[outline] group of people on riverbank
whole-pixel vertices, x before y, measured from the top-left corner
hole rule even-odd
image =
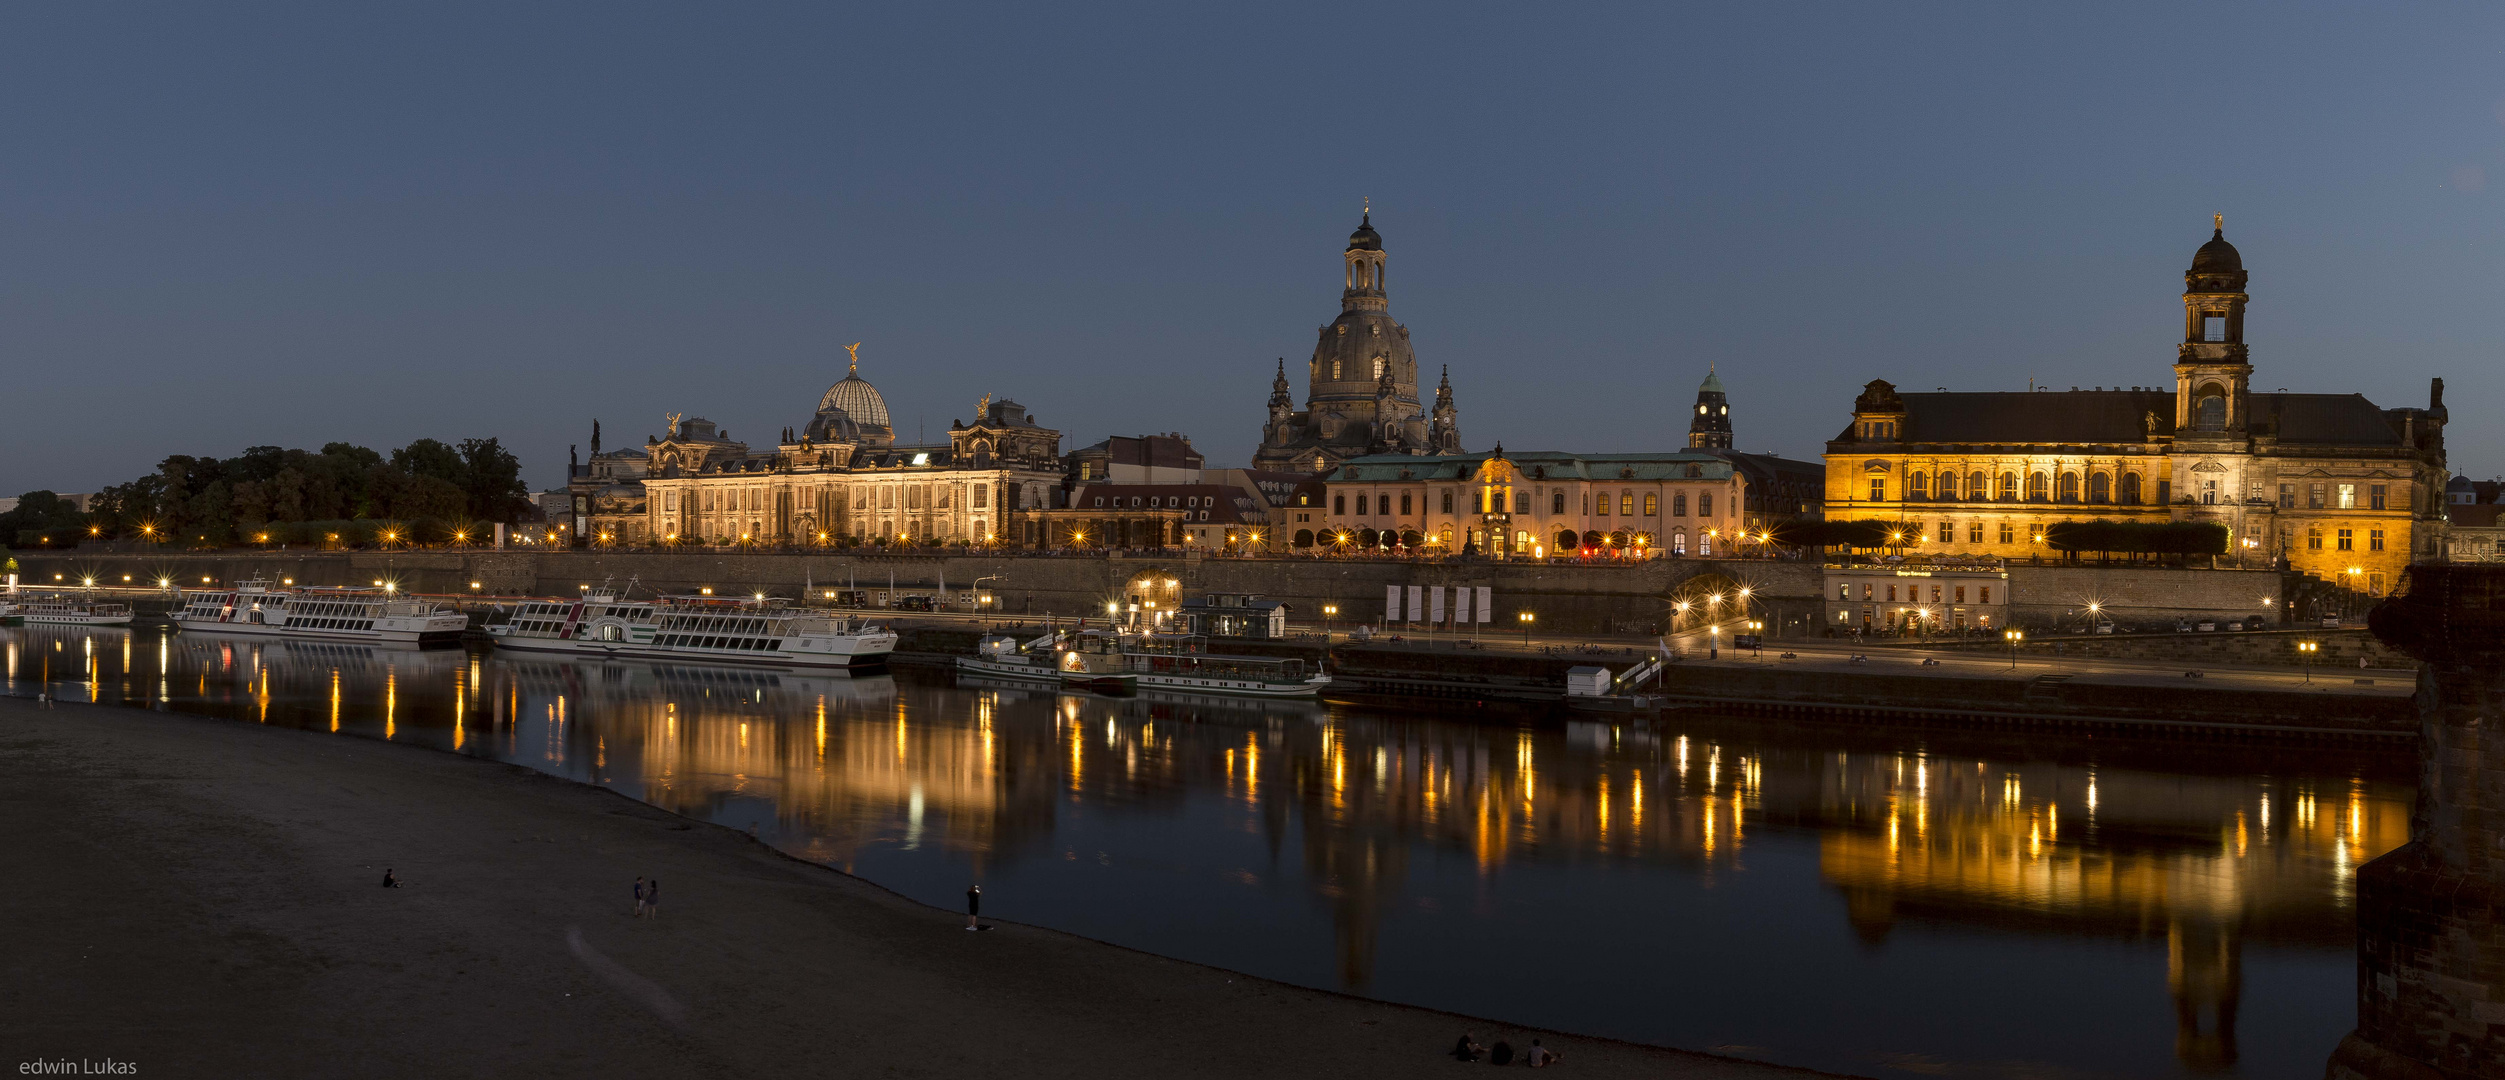
[[[635,918],[657,917],[659,909],[658,886],[658,878],[653,878],[648,882],[644,877],[638,876],[634,883],[634,906],[633,913]]]
[[[1505,1039],[1499,1038],[1492,1047],[1483,1046],[1475,1042],[1473,1033],[1464,1032],[1449,1053],[1459,1061],[1465,1063],[1477,1063],[1483,1056],[1490,1065],[1511,1065],[1517,1063],[1536,1068],[1557,1064],[1562,1058],[1543,1046],[1539,1038],[1532,1039],[1529,1047],[1518,1053]]]

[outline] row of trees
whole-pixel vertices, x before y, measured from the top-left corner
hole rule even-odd
[[[193,546],[224,546],[242,543],[381,543],[390,523],[407,523],[433,540],[448,537],[464,522],[512,522],[537,517],[517,458],[490,438],[463,440],[456,445],[423,438],[386,455],[357,445],[333,441],[317,451],[260,446],[227,459],[178,455],[166,458],[153,473],[98,491],[84,514],[49,492],[30,493],[10,515],[0,515],[0,536],[24,547],[55,546],[99,539],[137,539]]]

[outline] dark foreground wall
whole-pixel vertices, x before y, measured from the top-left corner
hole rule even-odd
[[[2420,782],[2410,842],[2361,867],[2357,875],[2359,957],[2356,1030],[2341,1043],[2326,1071],[2330,1080],[2458,1080],[2505,1077],[2505,566],[2412,566],[2403,593],[2374,610],[2369,621],[2379,638],[2426,661],[2419,676]]]

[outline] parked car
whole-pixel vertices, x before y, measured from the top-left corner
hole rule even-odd
[[[2218,628],[2218,624],[2216,620],[2212,619],[2201,620],[2197,625],[2198,632],[2215,632]]]

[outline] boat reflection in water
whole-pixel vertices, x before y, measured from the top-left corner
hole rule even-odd
[[[1770,724],[1704,716],[1639,727],[1378,713],[1292,702],[1148,696],[1112,699],[907,670],[895,676],[436,652],[64,627],[4,630],[7,693],[163,707],[437,746],[601,784],[947,906],[976,878],[1003,916],[1272,977],[1533,1024],[1875,1075],[2296,1075],[2315,1071],[2349,1021],[2354,868],[2407,838],[2409,761],[2325,752]]]

